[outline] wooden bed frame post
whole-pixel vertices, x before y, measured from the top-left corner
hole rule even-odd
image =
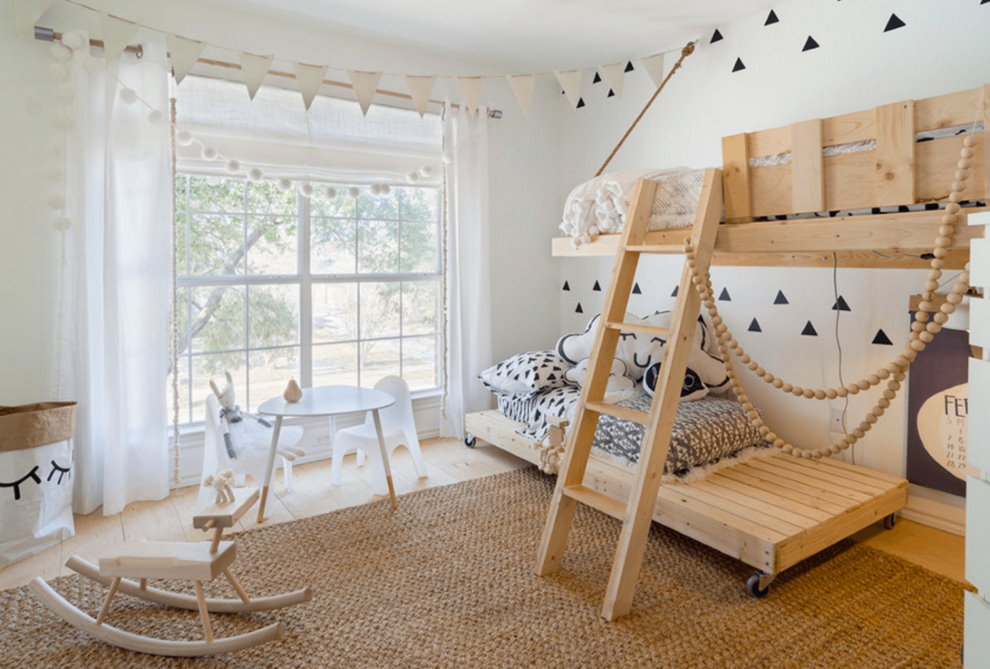
[[[657,184],[640,179],[631,199],[632,211],[621,238],[589,367],[589,379],[576,406],[575,425],[556,486],[542,539],[536,571],[543,576],[559,569],[577,502],[581,502],[624,521],[601,616],[611,621],[629,611],[658,494],[701,299],[692,285],[689,261],[702,276],[708,271],[722,209],[722,171],[710,168],[706,174],[691,236],[693,256],[686,262],[681,276],[672,322],[669,329],[622,323],[641,253],[684,253],[682,245],[644,245]],[[650,414],[606,403],[604,393],[620,331],[632,329],[645,330],[667,337],[663,362]],[[628,502],[621,503],[583,484],[599,415],[603,413],[632,420],[645,426],[641,456]]]

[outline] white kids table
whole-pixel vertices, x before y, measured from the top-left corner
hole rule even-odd
[[[266,503],[273,471],[281,424],[284,417],[324,416],[334,416],[343,414],[372,412],[373,419],[381,453],[392,508],[396,508],[397,502],[392,479],[389,458],[383,436],[379,410],[395,404],[395,399],[390,395],[381,391],[351,386],[325,386],[303,389],[300,401],[291,404],[281,396],[267,400],[258,407],[258,413],[275,417],[272,441],[262,488],[258,517],[258,523],[263,522]]]

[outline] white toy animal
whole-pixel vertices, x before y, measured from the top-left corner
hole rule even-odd
[[[232,488],[234,477],[233,471],[229,470],[224,470],[213,475],[207,476],[203,483],[204,486],[213,488],[215,492],[215,504],[219,506],[225,505],[234,501],[234,496]]]

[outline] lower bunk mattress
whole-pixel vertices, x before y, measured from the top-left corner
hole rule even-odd
[[[737,401],[709,396],[699,400],[681,403],[678,407],[664,473],[684,477],[696,469],[708,467],[728,458],[736,458],[752,449],[763,449],[769,447]],[[581,391],[577,387],[566,386],[535,395],[518,396],[497,394],[499,412],[509,419],[526,425],[517,432],[528,441],[541,442],[546,439],[549,428],[548,417],[558,416],[571,420]],[[593,449],[595,454],[632,468],[638,461],[645,426],[603,414],[599,419]],[[649,413],[653,397],[643,393],[633,398],[618,402],[620,406]]]

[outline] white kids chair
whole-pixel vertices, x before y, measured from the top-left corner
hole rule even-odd
[[[237,485],[243,485],[244,474],[252,476],[256,485],[261,486],[266,472],[268,454],[271,446],[272,429],[262,429],[256,425],[244,425],[249,429],[239,432],[237,442],[237,458],[231,458],[227,451],[220,414],[220,404],[215,394],[211,393],[206,396],[203,477],[225,470],[234,471]],[[279,454],[282,466],[284,484],[287,491],[292,490],[292,459],[304,453],[295,447],[304,434],[301,426],[281,427],[279,438]],[[243,421],[257,421],[254,416],[244,416]]]
[[[374,389],[384,392],[395,398],[394,404],[379,411],[386,451],[390,454],[399,445],[405,445],[412,456],[418,476],[425,479],[428,475],[417,435],[409,388],[406,382],[398,376],[387,376],[374,385]],[[384,467],[372,415],[369,411],[363,424],[335,431],[334,421],[331,416],[331,433],[333,437],[331,476],[330,481],[332,485],[341,485],[342,458],[347,454],[356,451],[359,466],[363,465],[365,455],[370,460],[373,474],[372,485],[374,493],[381,495],[387,494]]]

